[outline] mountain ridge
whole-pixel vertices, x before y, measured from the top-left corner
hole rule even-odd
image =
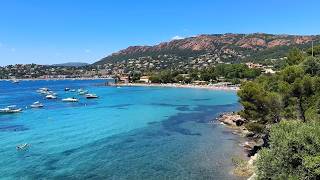
[[[187,54],[202,54],[207,52],[220,54],[226,51],[230,52],[226,54],[236,54],[240,56],[250,56],[257,52],[278,47],[301,46],[309,43],[313,40],[320,40],[320,35],[300,35],[278,34],[257,33],[245,34],[225,33],[227,34],[202,34],[197,36],[163,42],[152,46],[147,45],[141,46],[130,46],[112,54],[94,63],[96,65],[100,65],[133,58],[163,54],[172,54],[180,56],[189,51]]]

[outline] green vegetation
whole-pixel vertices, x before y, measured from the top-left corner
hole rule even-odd
[[[283,121],[271,128],[270,135],[270,148],[266,148],[260,151],[260,155],[257,162],[257,173],[260,179],[320,179],[320,126],[319,122],[315,123],[304,123],[300,121]]]
[[[294,48],[288,53],[286,63],[281,71],[272,75],[262,75],[252,81],[243,83],[239,92],[240,102],[244,108],[240,113],[247,121],[245,125],[247,129],[259,133],[269,134],[270,146],[262,149],[260,153],[260,157],[257,162],[257,174],[260,179],[320,179],[320,76],[320,58],[308,56],[297,48]]]
[[[318,46],[314,46],[313,51],[313,55],[315,56],[319,56],[320,54],[320,45],[316,45]],[[311,55],[312,55],[312,48],[309,48],[307,51],[308,54]]]
[[[223,80],[232,82],[235,84],[240,83],[240,80],[245,79],[253,79],[261,74],[261,70],[257,69],[249,69],[246,65],[242,64],[219,64],[219,65],[201,70],[194,70],[189,72],[177,71],[172,71],[168,70],[152,73],[150,77],[151,82],[156,83],[176,83],[180,82],[187,83],[194,81],[205,81],[210,82],[217,81],[222,78]]]

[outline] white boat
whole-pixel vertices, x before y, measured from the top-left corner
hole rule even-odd
[[[94,99],[99,97],[95,94],[87,94],[85,95],[87,99]]]
[[[38,91],[49,91],[49,88],[39,88]]]
[[[70,91],[70,88],[65,88],[65,91]]]
[[[40,108],[44,107],[44,105],[38,101],[36,102],[35,102],[31,105],[29,106],[32,108]]]
[[[86,90],[82,90],[84,91],[79,91],[78,94],[80,95],[84,95],[88,94],[88,91]]]
[[[71,89],[70,92],[76,92],[76,90],[75,89]]]
[[[11,81],[13,82],[11,83],[20,83],[20,81],[15,79]]]
[[[52,95],[56,96],[58,94],[52,91],[48,91],[47,93],[48,95]]]
[[[22,112],[22,109],[20,108],[18,108],[14,105],[10,106],[5,107],[7,108],[0,109],[0,113],[17,113]]]
[[[27,150],[28,149],[30,145],[27,143],[23,143],[25,144],[21,144],[17,146],[16,147],[17,150]]]
[[[48,99],[54,99],[58,98],[54,95],[50,94],[45,97]]]
[[[66,98],[61,100],[64,102],[77,102],[80,100],[76,98]]]
[[[51,91],[47,88],[40,88],[36,91],[39,93],[44,94],[48,94],[49,91]]]

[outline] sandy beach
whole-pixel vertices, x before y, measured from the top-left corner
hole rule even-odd
[[[164,84],[150,83],[124,83],[120,84],[116,84],[113,86],[136,86],[153,87],[161,87],[178,88],[194,88],[201,89],[218,90],[233,91],[237,91],[241,88],[234,86],[226,86],[211,84],[213,85],[200,85],[186,84],[168,83]]]

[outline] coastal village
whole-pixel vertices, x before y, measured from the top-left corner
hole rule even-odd
[[[111,63],[103,65],[91,65],[78,67],[66,66],[55,66],[31,64],[19,64],[0,67],[0,79],[28,79],[32,80],[41,79],[83,79],[114,78],[118,80],[117,82],[125,84],[132,83],[154,83],[150,78],[149,72],[155,69],[158,71],[165,69],[173,65],[170,63],[176,61],[181,66],[174,66],[173,70],[182,70],[187,72],[193,69],[201,70],[210,67],[214,67],[218,64],[231,64],[220,62],[218,59],[208,55],[204,55],[202,60],[198,58],[187,63],[183,61],[172,60],[173,56],[163,56],[165,60],[153,60],[149,57],[134,59],[117,63]],[[250,69],[257,69],[266,74],[273,74],[276,72],[273,67],[251,62],[244,63]],[[205,85],[212,84],[212,81],[195,80],[189,83],[196,85]],[[215,83],[220,83],[220,85],[230,85],[226,81],[225,77],[221,76],[216,79]],[[132,80],[131,76],[134,72],[138,73],[138,79]],[[187,73],[177,74],[185,78],[189,78],[190,74]]]
[[[132,0],[110,1],[97,0],[87,1],[76,1],[2,0],[0,8],[0,151],[0,179],[28,179],[152,180],[320,180],[320,27],[319,14],[320,0],[302,1],[278,0],[260,1],[223,1],[201,0],[167,1],[163,0],[145,1]]]

